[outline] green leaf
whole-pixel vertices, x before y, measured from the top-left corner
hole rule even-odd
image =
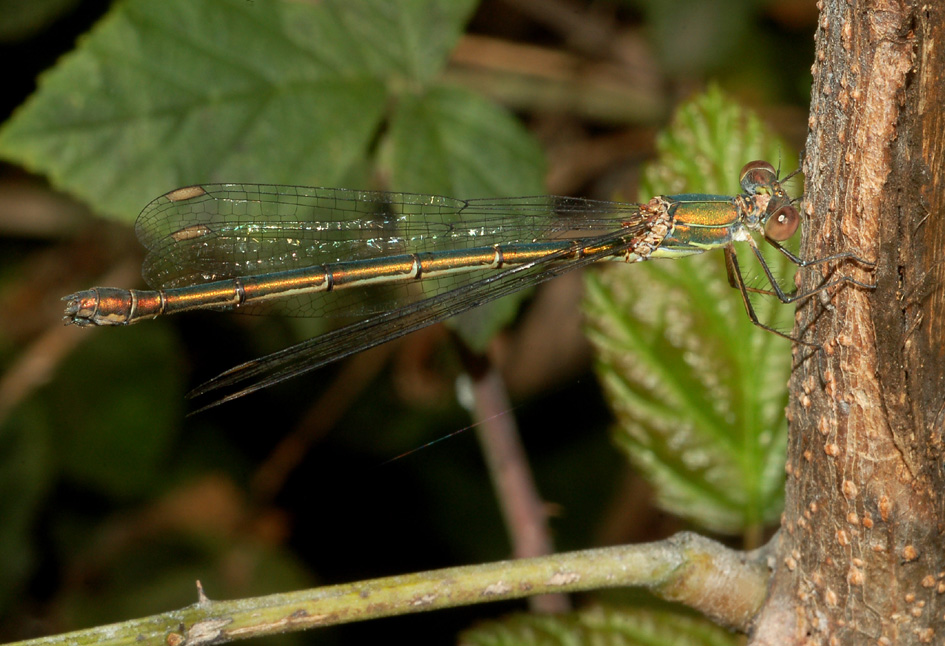
[[[39,90],[0,131],[0,155],[49,176],[55,185],[93,204],[100,212],[128,220],[151,198],[179,186],[197,182],[228,181],[333,185],[364,182],[367,157],[393,91],[426,79],[442,65],[471,8],[471,1],[431,0],[404,3],[327,1],[316,5],[270,0],[169,0],[157,3],[146,0],[120,2],[81,42],[79,46],[40,79]]]
[[[394,2],[387,0],[351,0],[332,3],[332,10],[336,12],[348,35],[364,46],[359,49],[366,63],[379,78],[386,78],[389,83],[408,83],[415,88],[428,83],[442,70],[450,53],[461,35],[465,24],[478,3],[476,0],[401,0]]]
[[[0,131],[0,155],[49,176],[56,186],[87,201],[100,213],[128,221],[152,198],[178,186],[211,181],[364,187],[369,177],[385,177],[385,188],[442,193],[459,197],[532,194],[542,193],[543,159],[539,147],[512,115],[469,91],[436,85],[436,79],[476,3],[472,0],[415,0],[393,3],[383,0],[330,0],[320,3],[230,0],[127,0],[119,4],[56,67],[41,78],[39,90]],[[482,349],[495,330],[514,316],[521,296],[495,303],[460,319],[459,329],[471,347]]]
[[[598,373],[618,420],[615,439],[656,490],[660,506],[713,531],[757,536],[764,525],[778,520],[782,504],[786,425],[784,414],[791,357],[789,341],[754,326],[746,315],[738,291],[729,286],[720,252],[675,260],[656,260],[631,267],[613,264],[588,277],[587,311],[590,337],[599,355]],[[776,162],[786,148],[751,114],[723,96],[716,88],[680,107],[669,130],[658,139],[660,158],[646,171],[646,195],[691,192],[729,194],[737,191],[738,172],[745,162],[761,158]],[[778,329],[790,329],[794,307],[782,305],[773,297],[754,300],[758,318]],[[765,250],[770,265],[785,287],[790,285],[791,267],[779,253]],[[742,270],[761,272],[750,253],[741,257]],[[746,275],[747,283],[763,288],[763,280]]]
[[[437,86],[426,92],[403,95],[393,117],[381,164],[383,170],[391,176],[392,184],[405,191],[444,194],[465,198],[541,194],[543,185],[544,164],[542,150],[517,119],[507,111],[471,92],[457,87]]]
[[[517,614],[498,621],[484,623],[462,634],[459,640],[460,646],[569,646],[577,644],[607,644],[613,646],[732,646],[740,642],[738,637],[702,618],[680,613],[642,609],[626,609],[599,607],[565,615]]]
[[[429,92],[403,96],[393,120],[381,162],[395,185],[409,191],[451,195],[465,198],[497,196],[533,195],[542,193],[544,168],[542,152],[535,141],[511,114],[468,91],[452,87],[434,87]],[[466,343],[475,350],[482,351],[493,334],[512,319],[526,293],[518,293],[478,308],[451,321]],[[427,290],[449,288],[449,282],[441,280],[437,284],[423,283]]]

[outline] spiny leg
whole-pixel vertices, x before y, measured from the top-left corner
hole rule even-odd
[[[843,276],[837,279],[829,280],[829,274],[820,285],[808,291],[802,292],[795,291],[788,293],[784,292],[764,258],[754,239],[749,239],[749,243],[773,290],[749,287],[743,287],[748,291],[777,297],[784,305],[797,302],[835,286],[846,283],[866,289],[874,289],[875,285],[859,281],[847,276]],[[861,258],[850,252],[846,252],[812,260],[803,260],[770,238],[766,238],[767,242],[801,268],[832,261],[849,260],[872,267],[876,265]],[[731,270],[729,272],[729,283],[734,287],[738,287],[735,283]]]
[[[755,289],[747,287],[742,276],[734,247],[729,245],[724,248],[725,260],[730,284],[738,289],[743,301],[744,306],[749,317],[753,324],[760,328],[797,343],[822,350],[822,346],[797,338],[761,322],[758,318],[750,301],[749,292],[754,292],[774,294],[774,292]],[[765,266],[766,273],[774,286],[778,286],[769,269]]]

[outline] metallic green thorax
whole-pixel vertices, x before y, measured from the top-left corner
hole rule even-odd
[[[707,250],[720,248],[737,240],[744,240],[746,235],[750,235],[748,229],[760,219],[752,208],[753,204],[741,196],[733,196],[698,194],[681,194],[667,197],[674,204],[670,209],[674,225],[672,230],[657,250],[650,255],[654,258],[674,258],[701,253]]]

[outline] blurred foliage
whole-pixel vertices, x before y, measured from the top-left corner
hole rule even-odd
[[[3,18],[0,22],[0,42],[15,42],[25,40],[44,28],[51,22],[74,8],[79,0],[0,0],[0,14]]]
[[[651,40],[666,67],[673,72],[686,74],[702,70],[716,71],[731,61],[736,60],[750,41],[749,36],[758,14],[768,0],[680,0],[673,2],[665,2],[661,0],[625,0],[628,4],[640,8],[647,20],[647,25],[652,34]]]
[[[684,614],[646,609],[632,610],[603,607],[592,607],[582,611],[563,616],[531,615],[517,615],[498,622],[487,622],[463,633],[458,641],[461,646],[565,646],[575,644],[607,644],[615,646],[733,646],[740,641],[735,635],[700,618]]]
[[[411,368],[388,367],[339,413],[335,428],[302,462],[272,500],[259,492],[260,465],[282,438],[320,422],[302,418],[336,385],[331,369],[189,420],[185,390],[222,367],[276,350],[323,329],[323,322],[200,315],[123,329],[77,331],[83,339],[53,373],[0,422],[0,641],[141,616],[193,603],[197,578],[213,598],[233,598],[507,556],[508,545],[472,437],[462,437],[379,469],[379,463],[469,422],[443,383],[419,405],[404,401]],[[133,245],[120,231],[148,200],[177,186],[208,181],[243,181],[418,191],[469,197],[542,193],[545,164],[538,142],[512,114],[468,89],[443,83],[442,70],[470,18],[478,31],[562,48],[546,21],[528,22],[499,3],[446,0],[330,0],[314,3],[267,0],[123,0],[115,3],[0,0],[0,35],[20,74],[42,65],[35,93],[25,99],[34,78],[11,77],[7,86],[20,105],[0,129],[4,176],[23,181],[13,165],[47,177],[52,187],[79,200],[103,220],[83,222],[82,242],[0,239],[0,300],[19,303],[50,257],[60,263],[61,283],[25,303],[33,328],[8,314],[0,319],[0,358],[11,367],[57,325],[58,298],[105,272],[99,257]],[[599,373],[618,419],[617,443],[655,485],[661,505],[702,528],[751,534],[775,517],[780,493],[786,348],[774,335],[755,335],[715,253],[700,259],[607,267],[589,279],[594,339],[602,351]],[[723,2],[707,14],[692,2],[636,0],[612,4],[617,19],[647,34],[669,96],[687,95],[711,74],[758,104],[803,96],[811,47],[790,46],[813,29],[779,17],[799,3]],[[606,442],[607,413],[592,377],[522,402],[517,411],[542,492],[560,511],[554,522],[558,549],[588,547],[626,512],[620,490],[623,460]],[[731,193],[741,164],[758,156],[791,168],[786,146],[717,92],[688,105],[658,142],[660,160],[645,173],[641,195],[701,190]],[[538,633],[563,641],[605,639],[628,644],[635,629],[652,643],[722,643],[702,620],[623,610],[595,610],[559,622],[537,616],[491,627],[502,643],[534,642]],[[404,618],[253,643],[307,643],[388,638],[392,630],[442,641],[476,618],[508,610],[504,605]],[[481,345],[518,310],[508,301],[472,318],[467,339]],[[786,328],[790,309],[761,300],[760,318]],[[430,351],[439,376],[456,374],[456,357]],[[536,130],[569,131],[575,124],[530,115]],[[628,320],[641,301],[655,305],[638,322]],[[627,159],[647,156],[645,149],[627,151]],[[692,301],[709,307],[700,314],[688,307]],[[683,413],[700,410],[698,424]]]

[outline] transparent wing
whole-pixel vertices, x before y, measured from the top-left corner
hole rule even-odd
[[[433,195],[253,184],[207,184],[178,189],[156,199],[143,210],[136,223],[136,234],[149,251],[143,267],[144,280],[153,288],[180,287],[240,276],[257,275],[329,263],[442,250],[458,250],[514,242],[533,242],[605,235],[639,218],[639,207],[635,204],[550,196],[465,200]],[[302,316],[363,315],[403,306],[481,279],[481,274],[444,276],[423,281],[423,285],[394,285],[370,288],[369,294],[344,292],[295,296],[265,305],[240,308],[241,312],[258,313],[276,307],[280,313]]]
[[[569,271],[617,254],[629,247],[632,238],[645,230],[646,224],[637,222],[616,232],[575,242],[570,249],[549,254],[529,263],[508,269],[466,285],[463,289],[444,292],[398,309],[381,313],[266,356],[234,367],[196,388],[189,396],[196,397],[227,390],[231,392],[194,412],[201,411],[315,369],[360,351],[377,345]]]

